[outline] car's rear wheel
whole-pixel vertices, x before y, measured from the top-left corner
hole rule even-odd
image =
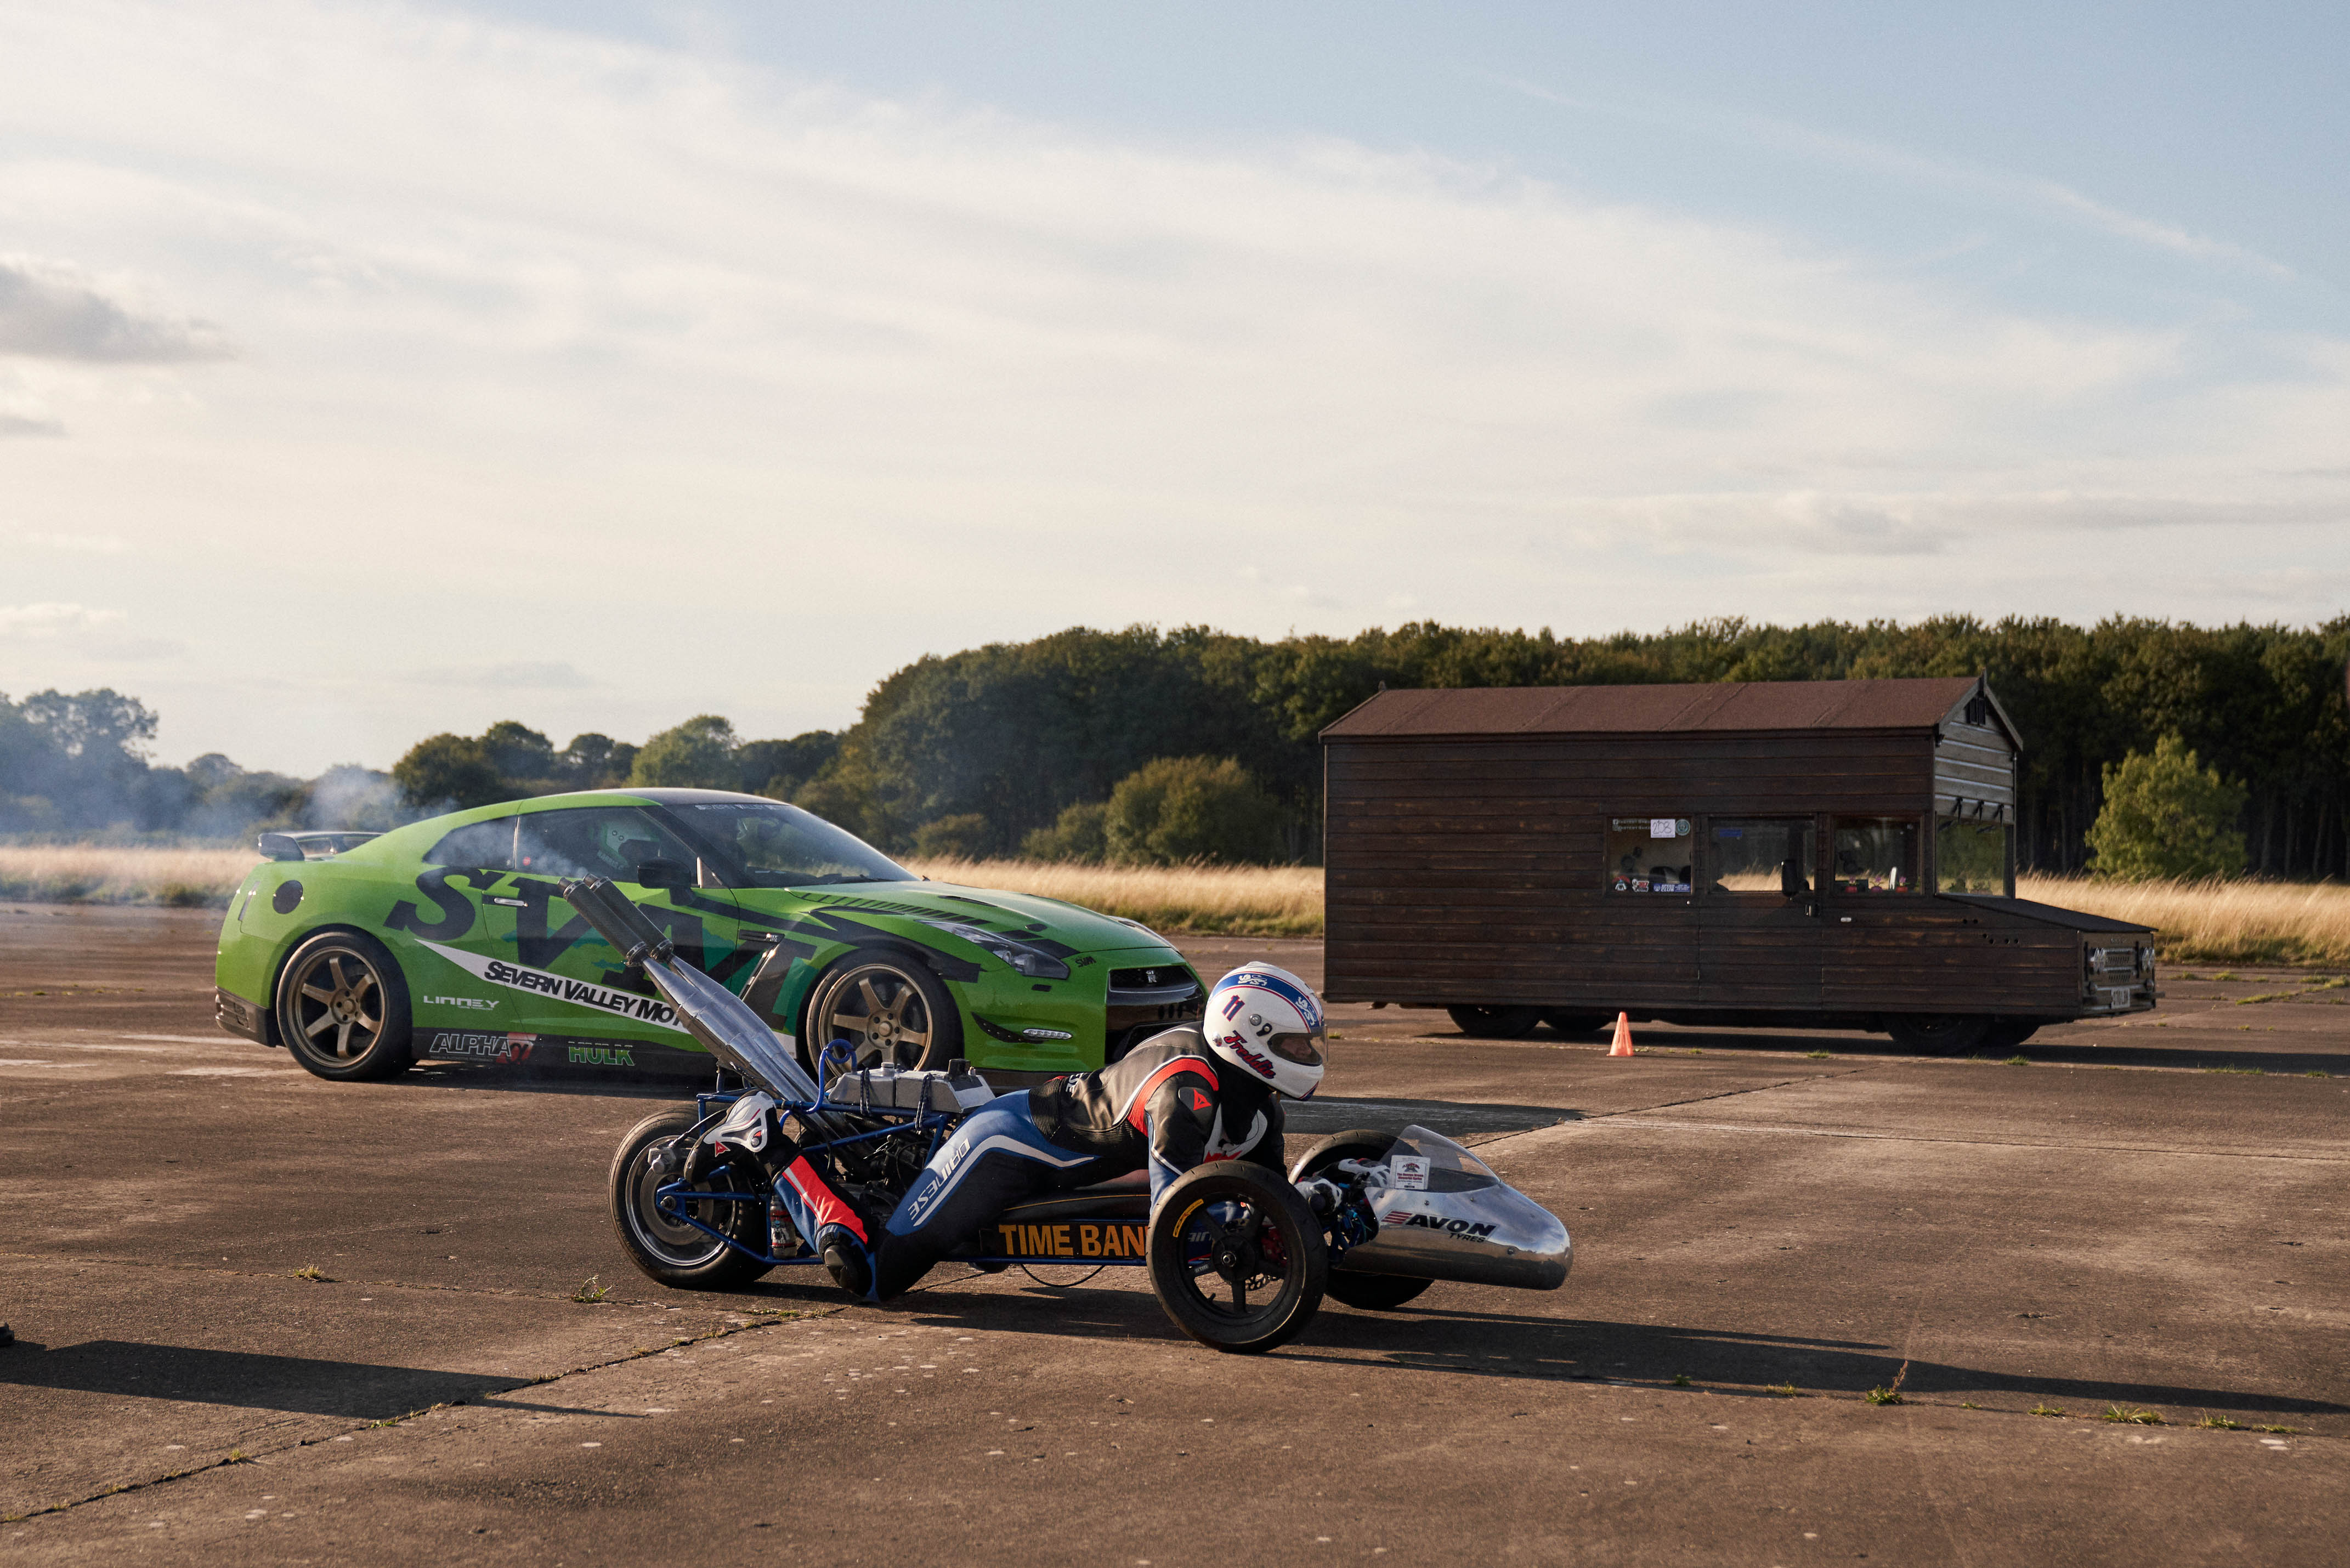
[[[1889,1015],[1885,1021],[1886,1029],[1897,1044],[1918,1054],[1950,1056],[1978,1048],[1991,1040],[1997,1020],[1982,1015]]]
[[[1364,1310],[1393,1311],[1424,1293],[1433,1282],[1426,1279],[1352,1272],[1342,1266],[1333,1266],[1327,1274],[1325,1293],[1347,1305]],[[1290,1170],[1293,1184],[1304,1182],[1347,1158],[1372,1162],[1384,1159],[1395,1143],[1395,1135],[1376,1129],[1359,1128],[1334,1133],[1311,1146]]]
[[[845,1039],[859,1065],[895,1065],[906,1068],[942,1068],[962,1052],[961,1017],[944,985],[918,961],[889,949],[865,949],[847,954],[832,964],[812,991],[801,1038],[811,1067],[827,1043]]]
[[[334,1080],[379,1080],[411,1066],[411,1005],[403,976],[389,950],[361,933],[335,931],[319,934],[300,945],[289,958],[277,988],[276,1020],[279,1035],[300,1065],[319,1077]]]
[[[1318,1312],[1327,1273],[1326,1250],[1319,1223],[1296,1189],[1273,1171],[1242,1161],[1222,1161],[1198,1167],[1176,1179],[1159,1203],[1148,1232],[1147,1268],[1160,1305],[1183,1333],[1218,1350],[1252,1355],[1271,1350],[1300,1333]]]
[[[1477,1038],[1516,1039],[1524,1037],[1543,1022],[1543,1009],[1532,1006],[1456,1005],[1446,1008],[1448,1014],[1463,1033]]]
[[[719,1198],[681,1198],[674,1210],[662,1210],[658,1190],[669,1180],[660,1168],[660,1155],[696,1124],[692,1112],[680,1107],[648,1117],[629,1130],[616,1151],[608,1179],[615,1226],[631,1260],[641,1272],[660,1283],[685,1289],[724,1289],[744,1284],[766,1273],[771,1267],[688,1221],[688,1216],[748,1247],[764,1251],[766,1202]],[[758,1193],[758,1185],[730,1166],[697,1185],[697,1191]]]

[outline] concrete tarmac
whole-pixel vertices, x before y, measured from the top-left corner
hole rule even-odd
[[[1334,1072],[1293,1133],[1420,1121],[1467,1140],[1574,1231],[1575,1272],[1551,1294],[1442,1284],[1392,1314],[1328,1305],[1299,1343],[1262,1359],[1217,1356],[1177,1334],[1136,1273],[940,1272],[890,1307],[850,1306],[812,1271],[780,1270],[743,1292],[699,1296],[658,1288],[630,1269],[605,1211],[604,1171],[621,1132],[678,1091],[611,1083],[551,1087],[472,1066],[431,1066],[385,1085],[328,1085],[210,1024],[211,913],[0,907],[0,1314],[19,1338],[0,1355],[0,1563],[742,1561],[1188,1563],[1196,1562],[2076,1563],[2339,1561],[2350,1511],[2348,989],[2301,974],[2172,971],[2163,1009],[2133,1022],[2048,1029],[2007,1063],[1915,1060],[1865,1034],[1643,1028],[1638,1059],[1608,1060],[1602,1039],[1463,1040],[1441,1014],[1337,1008]],[[1263,952],[1319,981],[1316,943],[1186,942],[1203,971]]]

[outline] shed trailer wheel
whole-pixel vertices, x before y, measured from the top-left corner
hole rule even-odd
[[[1897,1044],[1917,1054],[1946,1057],[1973,1050],[1994,1041],[1995,1030],[2002,1021],[1982,1015],[1931,1014],[1890,1015],[1885,1019],[1886,1029]]]
[[[1448,1014],[1463,1033],[1475,1038],[1516,1039],[1525,1037],[1544,1020],[1543,1009],[1532,1006],[1452,1005],[1446,1008]]]

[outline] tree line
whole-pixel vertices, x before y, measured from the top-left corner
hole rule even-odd
[[[107,827],[201,832],[261,805],[306,821],[331,803],[380,817],[593,785],[671,784],[739,789],[792,800],[895,852],[1315,860],[1320,848],[1320,729],[1385,686],[1408,688],[1987,675],[2023,738],[2018,851],[2029,868],[2084,870],[2108,770],[2176,742],[2227,785],[2246,870],[2282,877],[2341,876],[2350,863],[2350,707],[2344,700],[2350,616],[2311,628],[2109,619],[2085,628],[2053,619],[1947,617],[1909,623],[1825,621],[1783,628],[1734,618],[1593,639],[1419,623],[1347,637],[1260,640],[1201,628],[1069,631],[918,659],[882,679],[847,730],[744,741],[722,716],[700,715],[637,745],[587,732],[563,745],[517,722],[421,741],[386,774],[345,768],[310,782],[243,772],[223,756],[161,770],[144,762],[153,715],[111,691],[0,701],[0,831]]]

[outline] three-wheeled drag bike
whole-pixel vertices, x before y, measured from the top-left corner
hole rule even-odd
[[[1183,1174],[1153,1210],[1144,1174],[1015,1204],[950,1261],[989,1271],[1042,1263],[1142,1267],[1168,1316],[1188,1335],[1224,1352],[1265,1352],[1295,1337],[1312,1321],[1325,1294],[1362,1309],[1395,1309],[1441,1279],[1544,1290],[1563,1285],[1572,1260],[1565,1225],[1452,1140],[1416,1125],[1398,1133],[1358,1128],[1322,1137],[1294,1161],[1287,1180],[1254,1164],[1222,1160]],[[810,1075],[791,1045],[724,987],[676,958],[672,943],[607,880],[566,881],[563,896],[668,1002],[690,1033],[743,1084],[645,1119],[623,1137],[609,1171],[615,1225],[635,1264],[657,1282],[684,1289],[737,1287],[777,1267],[821,1262],[777,1200],[759,1159],[770,1109],[800,1124],[800,1147],[837,1189],[879,1212],[893,1206],[965,1116],[995,1096],[984,1079],[958,1063],[942,1072],[858,1062],[844,1041],[827,1044]]]

